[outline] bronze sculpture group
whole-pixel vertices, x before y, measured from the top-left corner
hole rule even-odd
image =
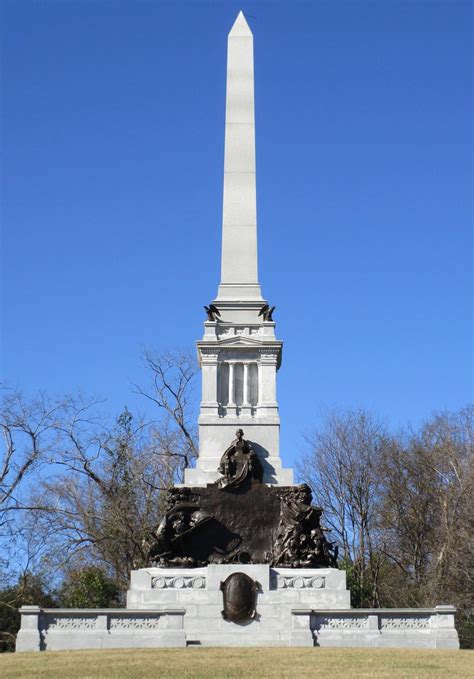
[[[218,468],[220,476],[216,482],[204,488],[175,487],[168,491],[166,511],[162,521],[149,538],[149,562],[161,566],[195,567],[215,563],[267,563],[272,566],[317,568],[336,566],[338,548],[324,536],[327,531],[319,525],[322,509],[311,504],[312,496],[310,488],[306,485],[282,487],[263,485],[263,466],[250,442],[244,439],[244,431],[238,429],[234,440],[222,455]]]

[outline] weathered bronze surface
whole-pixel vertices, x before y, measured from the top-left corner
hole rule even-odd
[[[208,320],[213,322],[217,320],[217,317],[220,317],[221,315],[219,311],[215,305],[211,304],[208,305],[210,306],[204,305],[204,308],[206,312]]]
[[[333,544],[327,541],[324,534],[325,529],[320,526],[321,508],[311,505],[312,495],[310,488],[305,483],[289,490],[281,496],[279,530],[274,549],[274,565],[294,567],[321,567],[329,565],[336,565],[337,553]]]
[[[335,565],[335,551],[332,544],[325,538],[325,531],[320,525],[321,508],[311,506],[311,491],[307,485],[293,487],[277,486],[267,486],[247,477],[239,487],[220,488],[215,484],[210,484],[205,488],[173,488],[168,491],[166,514],[159,526],[150,537],[149,561],[151,565],[168,566],[202,566],[212,563],[255,563],[294,567],[326,567]]]
[[[225,581],[220,583],[220,588],[223,594],[223,607],[222,615],[224,619],[235,623],[247,621],[254,618],[256,614],[256,598],[260,585],[246,574],[241,572],[233,572]]]
[[[263,316],[263,320],[266,321],[272,322],[273,321],[273,317],[272,316],[276,308],[275,306],[270,307],[268,304],[264,304],[266,305],[263,305],[258,315]]]
[[[244,433],[242,429],[237,429],[236,434],[236,438],[223,454],[218,469],[219,473],[223,476],[216,482],[220,489],[231,488],[238,488],[249,478],[261,482],[263,478],[263,468],[249,441],[243,438]]]

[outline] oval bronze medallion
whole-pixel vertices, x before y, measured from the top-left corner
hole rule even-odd
[[[220,588],[223,593],[224,610],[222,612],[223,619],[235,622],[244,622],[255,617],[256,613],[256,595],[260,585],[246,574],[241,572],[234,572],[225,581],[220,583]]]

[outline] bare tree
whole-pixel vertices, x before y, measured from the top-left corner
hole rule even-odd
[[[378,471],[379,462],[382,451],[390,442],[382,423],[366,412],[361,410],[344,413],[335,411],[329,414],[321,430],[314,431],[306,436],[307,450],[297,468],[300,477],[312,487],[315,499],[324,510],[323,520],[332,530],[333,537],[339,545],[343,563],[348,569],[354,602],[358,605],[379,605],[379,589],[380,575],[385,559],[382,548],[378,519],[378,510],[381,486]]]
[[[62,447],[57,453],[55,473],[44,479],[31,498],[41,510],[34,518],[33,531],[48,538],[47,558],[59,569],[71,563],[102,563],[121,589],[126,587],[131,569],[146,566],[147,552],[147,537],[161,519],[163,499],[162,491],[168,488],[176,474],[174,467],[167,464],[171,458],[157,449],[146,423],[136,421],[128,410],[123,411],[114,426],[108,427],[105,423],[84,413],[77,419],[75,408],[58,428],[62,436]]]
[[[181,350],[162,352],[147,350],[142,357],[150,377],[148,385],[144,388],[135,384],[135,391],[156,405],[161,416],[153,431],[155,443],[161,454],[176,458],[179,462],[177,469],[179,482],[185,470],[198,455],[196,416],[195,378],[198,371],[197,361],[189,351]]]
[[[399,436],[397,450],[386,450],[381,471],[384,487],[381,512],[387,552],[399,570],[398,577],[386,581],[386,596],[398,605],[430,605],[442,602],[453,602],[465,610],[474,608],[474,580],[474,522],[472,510],[474,503],[474,407],[469,407],[459,412],[435,414],[420,430]]]
[[[2,435],[0,446],[0,531],[5,534],[14,515],[14,510],[25,509],[25,485],[33,474],[37,473],[42,465],[50,463],[57,440],[57,426],[65,407],[65,401],[50,398],[41,393],[33,399],[27,399],[18,391],[3,387],[0,405],[0,427]]]
[[[159,408],[152,422],[133,416],[127,409],[112,424],[98,412],[99,402],[78,397],[66,397],[56,402],[43,397],[28,406],[18,397],[9,401],[2,420],[6,446],[0,507],[29,509],[22,516],[22,534],[55,571],[77,564],[101,563],[122,589],[126,587],[131,569],[147,565],[148,537],[161,519],[165,490],[181,478],[184,470],[197,454],[196,429],[194,422],[192,386],[197,369],[195,360],[184,352],[159,354],[148,352],[145,359],[150,375],[149,389],[136,389]],[[38,473],[20,500],[18,492],[23,476],[49,462],[48,473]],[[23,444],[20,456],[19,441]]]
[[[466,624],[474,607],[474,514],[474,406],[455,413],[436,414],[417,431],[405,431],[390,436],[377,419],[362,411],[330,414],[322,428],[307,437],[308,448],[298,468],[301,477],[311,485],[317,500],[325,510],[323,517],[342,548],[342,565],[347,571],[355,605],[428,606],[450,602],[458,606],[461,637],[468,635],[473,623]]]

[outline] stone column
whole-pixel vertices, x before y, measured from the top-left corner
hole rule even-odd
[[[251,406],[249,398],[249,383],[250,379],[249,362],[245,361],[243,364],[243,399],[241,409],[241,415],[249,416],[251,412]]]
[[[250,406],[249,399],[249,363],[244,361],[243,367],[244,365],[243,372],[243,406]]]
[[[234,364],[233,362],[229,362],[229,389],[228,404],[229,406],[233,406],[235,405],[234,398]]]
[[[234,372],[235,368],[235,361],[228,361],[229,369],[229,394],[227,408],[227,414],[232,415],[236,415],[235,390],[235,376]]]

